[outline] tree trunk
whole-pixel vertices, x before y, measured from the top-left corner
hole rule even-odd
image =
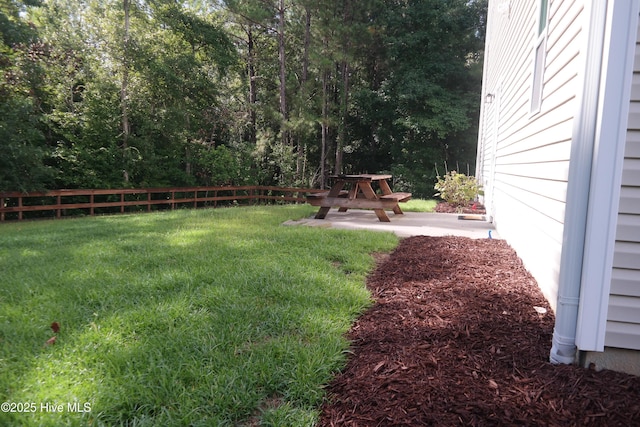
[[[336,160],[335,169],[338,174],[343,173],[343,159],[344,147],[347,137],[347,125],[350,83],[350,74],[349,57],[351,45],[349,30],[351,26],[353,18],[353,12],[351,9],[351,1],[344,1],[342,42],[343,50],[343,60],[341,65],[342,83],[342,93],[340,99],[340,127],[336,147]]]
[[[191,160],[192,160],[190,144],[192,138],[188,137],[185,146],[185,173],[188,177],[192,175],[192,165]],[[186,129],[190,129],[190,118],[189,114],[184,115],[185,124]]]
[[[255,65],[255,58],[253,33],[251,25],[249,25],[247,30],[248,44],[247,60],[248,66],[249,88],[249,110],[250,122],[249,139],[252,146],[255,146],[257,142],[257,117],[256,113],[257,93]]]
[[[347,121],[350,84],[349,79],[349,74],[350,70],[348,62],[345,60],[342,65],[342,92],[340,108],[340,129],[336,144],[335,167],[336,174],[341,174],[343,171],[343,160],[344,146],[347,136]]]
[[[302,74],[300,84],[300,91],[304,96],[308,78],[309,56],[309,52],[311,33],[311,11],[309,7],[305,7],[306,17],[304,39],[303,61],[302,66]],[[303,178],[304,174],[305,154],[305,150],[302,141],[298,141],[297,152],[296,178],[299,182]],[[302,103],[300,103],[300,115],[304,114],[302,110]]]
[[[280,70],[279,74],[280,86],[280,111],[284,124],[288,119],[286,96],[286,67],[285,44],[285,0],[279,0],[278,15],[279,20],[278,27],[278,38],[279,60],[279,66]],[[287,139],[286,132],[283,131],[283,142],[286,144]]]
[[[324,189],[327,181],[326,166],[327,142],[328,134],[328,120],[329,122],[328,113],[328,83],[329,73],[325,68],[322,75],[322,109],[321,132],[321,148],[320,171],[320,185],[322,189]]]
[[[124,48],[122,77],[120,99],[121,97],[122,129],[123,170],[123,178],[126,184],[129,182],[128,160],[129,158],[129,146],[130,126],[128,114],[128,97],[129,69],[128,58],[130,22],[130,0],[123,0],[124,16],[124,33],[123,46]]]
[[[306,83],[308,79],[309,56],[309,52],[311,37],[311,17],[312,17],[310,8],[307,6],[305,7],[306,17],[305,27],[304,42],[303,61],[302,84]]]

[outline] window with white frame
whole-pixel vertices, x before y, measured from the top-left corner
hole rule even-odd
[[[534,63],[532,89],[531,102],[531,113],[539,112],[541,106],[543,89],[543,81],[546,53],[546,46],[548,14],[548,0],[539,0],[537,35],[534,54]]]

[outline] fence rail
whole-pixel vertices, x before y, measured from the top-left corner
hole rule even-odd
[[[305,193],[319,192],[324,190],[299,188],[287,188],[272,186],[220,186],[218,187],[189,187],[167,188],[56,190],[26,193],[16,192],[0,192],[0,222],[4,221],[43,218],[60,218],[69,216],[125,213],[189,207],[193,208],[227,206],[234,204],[250,204],[287,202],[288,203],[305,203]]]

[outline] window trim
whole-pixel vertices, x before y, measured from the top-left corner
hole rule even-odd
[[[539,0],[538,4],[536,32],[536,37],[533,49],[533,54],[530,108],[530,112],[533,116],[540,111],[543,97],[544,79],[544,74],[546,66],[547,46],[547,40],[549,21],[549,0]]]

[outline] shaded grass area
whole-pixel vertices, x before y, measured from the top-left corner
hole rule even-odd
[[[14,402],[17,412],[0,412],[0,425],[167,425],[314,425],[324,394],[323,387],[344,364],[348,347],[344,335],[353,321],[372,302],[363,282],[373,265],[372,252],[389,251],[398,243],[393,234],[280,226],[283,221],[309,216],[316,209],[309,206],[282,206],[179,211],[151,214],[12,224],[0,226],[0,401]],[[60,332],[51,331],[51,322],[60,322]],[[55,335],[55,345],[44,344]]]

